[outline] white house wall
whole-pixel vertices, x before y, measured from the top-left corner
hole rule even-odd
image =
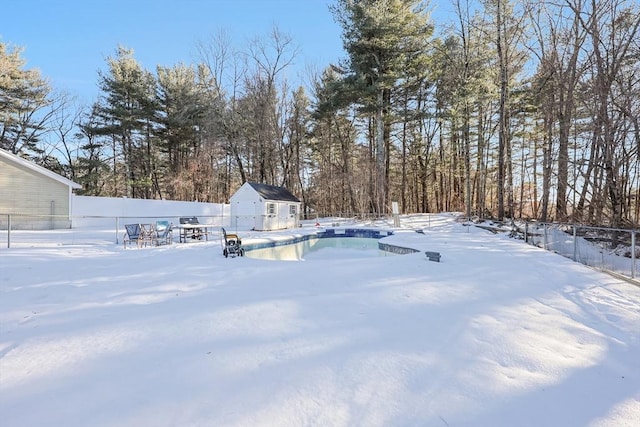
[[[11,225],[13,229],[36,229],[70,228],[69,186],[34,171],[16,163],[0,157],[0,228],[6,228],[8,224],[8,214],[12,214],[11,219]]]

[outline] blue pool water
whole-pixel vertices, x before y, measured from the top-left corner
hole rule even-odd
[[[263,248],[247,250],[245,256],[252,258],[275,260],[297,261],[304,260],[333,259],[351,259],[375,257],[388,256],[393,256],[393,254],[379,249],[378,239],[365,237],[325,237],[321,238],[314,238],[308,239],[294,243]]]

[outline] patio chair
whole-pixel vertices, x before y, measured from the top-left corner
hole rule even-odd
[[[140,241],[139,243],[141,231],[140,224],[125,224],[125,229],[126,231],[124,235],[123,240],[124,247],[125,249],[129,243],[130,246],[133,242],[138,246],[140,246]]]
[[[154,224],[140,224],[140,236],[138,240],[140,246],[145,246],[148,244],[157,244],[156,232]]]
[[[154,240],[155,230],[152,224],[126,224],[125,227],[126,231],[123,239],[123,243],[125,248],[133,243],[135,243],[137,247],[145,246],[149,243],[153,243]]]
[[[155,240],[157,245],[167,244],[171,244],[173,239],[172,234],[172,224],[167,221],[156,221],[155,230]]]

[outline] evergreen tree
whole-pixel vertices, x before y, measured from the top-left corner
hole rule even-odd
[[[204,69],[181,64],[170,67],[157,67],[158,85],[158,110],[156,119],[158,123],[156,134],[158,138],[158,146],[162,153],[161,161],[158,167],[166,179],[162,186],[167,192],[168,198],[183,200],[193,200],[197,197],[193,189],[199,185],[194,182],[195,178],[191,173],[190,165],[197,161],[201,151],[205,129],[205,117],[208,111],[206,101],[206,87],[209,83],[210,78]]]
[[[46,80],[41,77],[39,71],[34,69],[24,70],[25,61],[21,56],[22,50],[0,42],[0,147],[15,154],[36,155],[42,151],[38,146],[41,137],[47,130],[47,125],[52,113],[50,107],[52,103],[50,87]]]
[[[98,120],[92,132],[98,135],[110,136],[114,142],[114,166],[114,173],[123,177],[120,183],[125,185],[123,189],[115,188],[115,195],[125,195],[136,198],[149,198],[160,190],[155,186],[154,171],[155,157],[157,153],[152,141],[154,118],[157,109],[155,99],[155,79],[152,74],[142,68],[133,57],[133,50],[118,46],[115,57],[107,57],[108,73],[99,72],[99,85],[103,95],[94,108]],[[119,174],[116,168],[122,168],[125,173]]]
[[[83,188],[81,192],[83,195],[98,196],[102,195],[106,184],[109,180],[111,172],[109,167],[108,158],[105,152],[105,144],[94,132],[97,124],[90,122],[98,117],[96,113],[89,113],[85,121],[80,127],[80,136],[83,140],[76,166],[77,172],[77,182],[82,184]]]
[[[428,41],[433,29],[425,10],[425,3],[419,0],[339,0],[332,10],[337,22],[341,25],[343,42],[348,58],[342,66],[345,73],[342,90],[351,96],[351,101],[361,106],[361,111],[372,116],[375,124],[374,133],[375,173],[374,177],[375,189],[373,209],[377,212],[386,212],[389,194],[389,157],[391,146],[391,131],[392,121],[391,112],[392,92],[396,90],[408,66],[416,55],[427,50]]]

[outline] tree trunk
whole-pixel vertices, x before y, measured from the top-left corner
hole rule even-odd
[[[378,107],[376,111],[375,124],[376,122],[375,142],[376,140],[375,149],[376,156],[375,159],[375,168],[376,172],[375,181],[375,212],[379,214],[383,212],[384,208],[385,194],[385,178],[386,174],[385,161],[385,141],[384,134],[385,130],[384,121],[384,92],[381,88],[378,92]]]
[[[497,213],[498,220],[502,220],[505,215],[504,197],[505,181],[505,161],[507,138],[507,112],[508,66],[505,56],[504,37],[503,31],[502,16],[503,0],[498,0],[496,20],[497,18],[497,41],[496,41],[498,60],[500,93],[499,106],[498,143],[497,187],[498,212]]]

